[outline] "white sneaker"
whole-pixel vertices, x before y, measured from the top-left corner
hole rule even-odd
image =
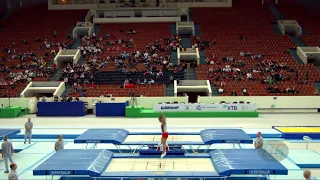
[[[166,156],[166,152],[165,152],[161,154],[161,158],[164,158],[162,157]]]

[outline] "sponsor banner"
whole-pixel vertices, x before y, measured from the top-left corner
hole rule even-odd
[[[206,112],[204,111],[211,112],[236,112],[234,111],[240,112],[238,111],[248,112],[257,111],[257,105],[255,104],[154,104],[154,111],[157,112],[166,112],[164,111],[171,112],[182,112],[184,111],[197,112],[201,111]]]

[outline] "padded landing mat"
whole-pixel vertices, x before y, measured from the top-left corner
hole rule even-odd
[[[294,126],[280,126],[276,127],[273,127],[273,129],[275,129],[282,133],[283,138],[288,139],[303,139],[304,136],[307,136],[311,138],[312,139],[320,139],[320,127],[312,126],[300,126],[302,127]]]

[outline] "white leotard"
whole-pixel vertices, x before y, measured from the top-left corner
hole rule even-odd
[[[163,125],[165,126],[161,125],[162,134],[163,133],[167,133],[168,132],[167,129],[167,125]]]

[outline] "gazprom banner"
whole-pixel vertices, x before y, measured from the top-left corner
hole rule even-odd
[[[154,104],[154,111],[157,112],[163,112],[167,111],[168,112],[182,112],[186,111],[193,112],[203,112],[207,111],[214,112],[240,112],[238,111],[247,112],[253,112],[257,111],[257,105],[255,104]]]

